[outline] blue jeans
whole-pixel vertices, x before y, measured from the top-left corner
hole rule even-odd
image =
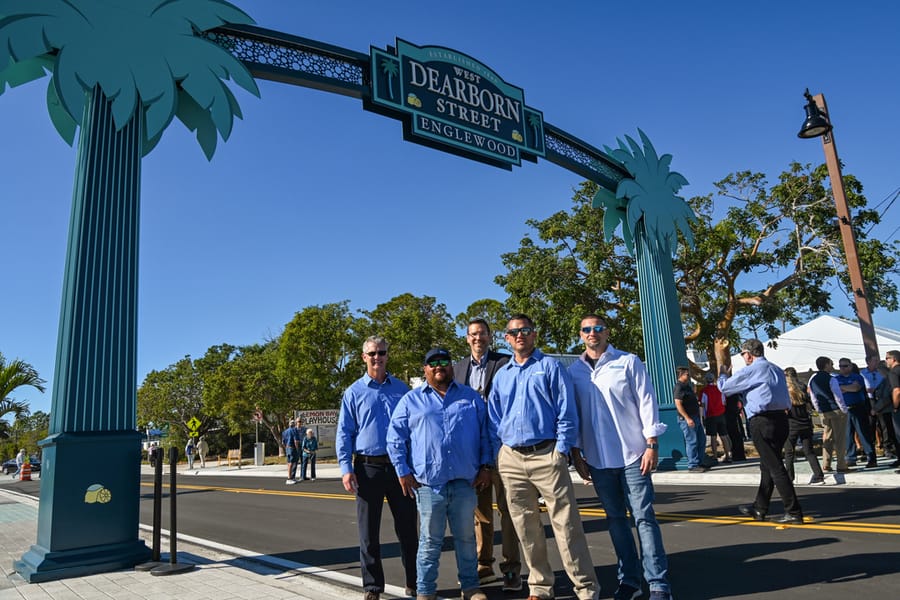
[[[311,454],[303,453],[301,459],[301,478],[306,481],[307,477],[307,466],[309,465],[311,469],[311,473],[310,476],[312,479],[316,479],[316,454]]]
[[[692,418],[694,423],[694,427],[689,427],[686,420],[678,416],[678,423],[682,431],[685,440],[686,456],[688,463],[688,468],[701,466],[703,462],[702,458],[705,454],[706,442],[706,435],[699,416]]]
[[[438,494],[433,487],[423,486],[418,489],[416,495],[420,524],[419,545],[416,562],[417,572],[417,595],[435,594],[437,590],[437,580],[440,556],[446,528],[448,520],[454,543],[458,573],[457,578],[463,591],[479,587],[477,553],[473,523],[477,498],[475,490],[467,480],[457,479],[447,483]]]
[[[847,450],[846,459],[848,463],[856,464],[856,447],[853,432],[857,433],[863,450],[867,458],[874,456],[875,452],[873,445],[874,438],[869,419],[869,410],[867,401],[848,407],[847,436]]]
[[[626,510],[630,509],[640,542],[644,576],[651,591],[669,591],[667,557],[663,545],[661,533],[653,508],[654,490],[650,474],[643,475],[640,470],[641,460],[637,461],[623,468],[603,469],[590,468],[593,485],[607,515],[609,533],[617,556],[619,582],[641,589],[641,564]]]

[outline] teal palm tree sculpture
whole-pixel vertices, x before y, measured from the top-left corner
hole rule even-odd
[[[680,173],[670,171],[671,155],[658,156],[647,136],[639,130],[643,147],[630,137],[625,137],[627,144],[618,139],[618,149],[606,148],[607,153],[622,163],[633,178],[621,181],[614,196],[602,189],[594,197],[594,207],[604,207],[604,233],[608,242],[621,224],[623,238],[629,250],[636,259],[646,361],[659,400],[661,417],[669,426],[670,433],[660,440],[661,468],[673,468],[683,455],[684,445],[678,431],[672,391],[675,383],[675,366],[687,364],[686,350],[672,263],[672,255],[677,243],[677,234],[680,230],[687,244],[694,244],[689,222],[696,218],[688,204],[675,193],[688,182]]]
[[[47,100],[52,123],[70,144],[79,125],[75,182],[64,278],[49,436],[41,442],[44,455],[37,541],[14,567],[27,581],[42,581],[131,566],[147,558],[149,551],[138,537],[140,435],[136,429],[136,348],[138,247],[141,157],[152,149],[174,116],[192,130],[208,159],[214,154],[218,134],[227,139],[240,107],[223,80],[229,79],[257,96],[259,90],[245,66],[226,51],[195,34],[228,23],[253,23],[249,16],[224,0],[0,0],[0,94],[7,85],[18,85],[51,74]],[[97,484],[108,491],[103,495],[85,493]]]

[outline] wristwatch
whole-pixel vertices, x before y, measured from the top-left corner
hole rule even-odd
[[[658,450],[659,446],[660,445],[656,442],[650,442],[646,444],[646,448],[652,450]]]

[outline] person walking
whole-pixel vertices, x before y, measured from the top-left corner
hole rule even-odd
[[[509,513],[505,489],[497,469],[491,469],[491,483],[477,490],[477,505],[475,513],[475,531],[478,560],[479,583],[483,585],[495,581],[494,564],[494,529],[493,506],[495,498],[500,519],[502,558],[499,565],[503,583],[502,591],[518,591],[522,589],[521,568],[521,557],[518,538]],[[486,401],[491,390],[493,378],[497,370],[509,361],[511,355],[490,351],[492,335],[490,327],[485,319],[479,317],[470,320],[467,326],[466,340],[471,350],[470,356],[456,362],[453,367],[455,382],[474,388]]]
[[[205,460],[209,450],[208,444],[205,440],[205,436],[200,436],[197,445],[197,455],[200,460],[200,469],[205,468]]]
[[[784,461],[786,469],[791,481],[795,481],[794,459],[796,444],[800,441],[803,452],[812,471],[812,475],[809,481],[809,485],[825,485],[824,474],[817,457],[813,450],[813,425],[809,410],[812,406],[809,395],[800,381],[796,370],[792,367],[786,367],[784,372],[791,402],[791,406],[788,413],[789,432],[785,447]]]
[[[828,472],[832,471],[832,457],[836,458],[838,472],[847,473],[851,471],[846,463],[847,408],[838,381],[830,374],[834,363],[827,357],[821,356],[816,359],[817,371],[808,382],[808,390],[813,406],[821,415],[823,422],[823,471]]]
[[[488,401],[489,429],[493,456],[497,457],[497,466],[506,489],[510,512],[528,570],[529,600],[553,599],[554,571],[550,565],[538,497],[543,496],[564,569],[573,584],[576,597],[582,600],[595,600],[600,592],[584,532],[568,467],[569,454],[577,439],[578,418],[569,374],[556,360],[546,356],[536,348],[536,330],[532,319],[523,313],[510,316],[505,336],[514,353],[513,358],[497,371]]]
[[[364,341],[361,355],[366,367],[366,373],[347,388],[342,397],[336,434],[336,451],[345,490],[355,494],[360,545],[360,562],[365,600],[378,600],[385,587],[385,576],[382,561],[380,534],[383,505],[386,498],[393,516],[395,533],[399,542],[400,557],[404,568],[406,595],[414,595],[417,581],[416,569],[417,541],[415,501],[404,493],[388,454],[387,433],[391,416],[401,397],[409,391],[409,386],[387,372],[388,344],[382,336],[371,336]]]
[[[187,458],[188,465],[188,469],[194,469],[195,446],[193,440],[193,438],[189,438],[185,447],[185,454]]]
[[[651,474],[658,464],[658,438],[668,427],[660,421],[656,394],[646,368],[637,356],[614,348],[609,342],[609,333],[604,318],[590,313],[581,320],[580,335],[586,350],[568,369],[572,377],[579,420],[578,442],[572,452],[575,468],[585,481],[591,481],[606,513],[609,534],[617,557],[618,587],[613,596],[613,600],[631,600],[641,595],[641,569],[649,587],[651,600],[671,600],[672,596],[668,575],[668,562],[653,505],[654,491]],[[641,549],[639,555],[628,515],[630,509]]]
[[[477,503],[476,490],[490,486],[490,472],[493,468],[486,432],[486,409],[483,398],[472,387],[454,382],[451,357],[445,348],[433,348],[424,357],[424,375],[426,384],[403,395],[392,414],[387,436],[388,452],[404,493],[416,500],[419,516],[419,543],[416,565],[417,577],[416,600],[435,600],[440,558],[448,522],[453,539],[457,565],[457,579],[462,590],[460,600],[488,600],[479,587],[478,564],[474,530],[472,524]]]
[[[26,452],[24,448],[20,449],[15,458],[16,467],[16,471],[12,474],[12,478],[15,479],[19,477],[24,463],[26,459]]]
[[[312,428],[307,428],[301,444],[301,450],[302,454],[301,461],[301,477],[303,481],[307,481],[307,466],[310,466],[310,477],[312,481],[316,481],[316,456],[318,448],[318,441]]]
[[[288,485],[292,485],[296,483],[296,474],[299,458],[300,460],[300,450],[299,446],[300,442],[298,430],[301,421],[299,418],[293,421],[289,421],[288,427],[282,433],[282,443],[285,450],[288,472],[288,477],[284,484]]]
[[[785,376],[782,370],[765,359],[763,343],[756,339],[751,339],[744,342],[739,349],[746,366],[731,377],[729,367],[723,364],[720,368],[719,388],[725,394],[744,393],[746,402],[745,407],[751,439],[760,459],[760,482],[755,500],[752,505],[740,505],[739,512],[760,521],[766,519],[773,491],[776,487],[784,505],[784,514],[777,523],[799,525],[803,523],[803,513],[792,482],[783,463],[783,449],[789,433],[789,428],[787,412],[791,404]]]

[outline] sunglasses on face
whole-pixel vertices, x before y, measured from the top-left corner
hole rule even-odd
[[[512,337],[516,337],[520,334],[527,336],[534,332],[536,330],[532,327],[521,327],[519,328],[513,328],[506,330],[506,334]]]
[[[599,333],[605,330],[607,327],[600,325],[581,327],[581,332],[585,334],[590,334],[591,332],[595,333]]]
[[[450,360],[446,359],[441,359],[437,360],[433,360],[426,363],[430,367],[434,368],[441,367],[445,367],[450,365]]]
[[[376,355],[382,357],[386,355],[388,351],[384,350],[376,350],[378,351],[373,351],[365,352],[364,354],[371,358],[375,357]]]

